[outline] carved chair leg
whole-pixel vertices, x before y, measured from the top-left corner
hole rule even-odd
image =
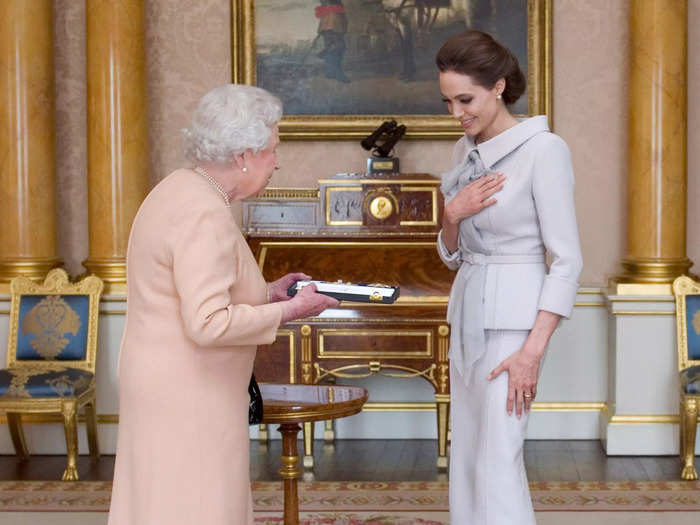
[[[699,479],[694,465],[695,453],[695,443],[697,428],[697,422],[699,405],[700,398],[690,397],[684,397],[681,413],[681,424],[683,440],[682,447],[682,469],[681,478],[684,480],[694,480]]]
[[[86,427],[88,439],[88,444],[91,457],[96,460],[100,456],[98,440],[98,432],[95,402],[95,399],[85,405]]]
[[[303,463],[303,467],[307,469],[312,469],[314,466],[314,458],[313,454],[314,446],[314,432],[315,426],[314,422],[304,422],[303,425],[304,452]]]
[[[62,404],[62,413],[64,421],[64,427],[67,451],[67,466],[62,477],[62,481],[76,481],[79,479],[77,469],[78,441],[77,443],[77,402],[73,399],[65,399]]]
[[[685,399],[682,393],[681,396],[679,414],[679,461],[681,465],[681,469],[683,468],[685,455],[685,425],[686,427],[685,418],[683,417],[685,410]]]
[[[28,459],[28,451],[21,421],[21,414],[17,413],[7,413],[6,415],[9,429],[16,454],[19,460],[22,461]]]

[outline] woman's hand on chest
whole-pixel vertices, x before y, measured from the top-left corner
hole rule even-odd
[[[463,219],[468,218],[480,212],[484,209],[497,203],[493,195],[503,189],[505,177],[503,173],[493,173],[482,177],[465,186],[445,207],[444,218],[449,223],[456,224]]]

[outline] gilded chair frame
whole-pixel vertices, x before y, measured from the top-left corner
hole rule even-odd
[[[680,439],[680,446],[679,450],[681,465],[681,478],[685,480],[696,480],[698,476],[694,464],[698,414],[700,407],[700,395],[686,393],[681,390],[680,397],[679,431]],[[700,360],[689,359],[687,334],[686,301],[686,295],[700,295],[700,284],[687,276],[681,276],[676,278],[673,284],[676,306],[677,347],[679,372],[689,367],[700,365]]]
[[[103,281],[95,276],[89,276],[75,283],[71,283],[66,272],[61,269],[53,269],[47,275],[43,283],[34,282],[23,276],[14,278],[10,283],[11,301],[6,366],[15,370],[47,371],[74,368],[93,373],[93,381],[84,393],[76,397],[66,397],[0,398],[0,413],[5,413],[15,451],[19,459],[24,460],[29,457],[20,414],[57,413],[62,414],[67,448],[67,466],[61,479],[65,481],[78,481],[77,464],[78,447],[77,432],[77,415],[81,407],[85,409],[87,433],[90,455],[94,458],[100,457],[97,436],[96,407],[96,385],[94,377],[96,366],[99,307],[99,302],[103,287]],[[18,360],[16,356],[18,340],[20,303],[21,297],[29,295],[89,295],[89,304],[86,339],[85,360],[46,361],[36,360]]]

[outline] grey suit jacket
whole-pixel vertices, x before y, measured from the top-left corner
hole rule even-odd
[[[463,348],[460,357],[455,355],[456,347],[469,346],[463,333],[474,333],[488,329],[531,329],[539,309],[570,317],[576,297],[582,262],[575,212],[573,190],[574,180],[569,148],[562,139],[549,131],[546,116],[537,116],[525,120],[488,141],[475,145],[471,137],[465,136],[456,143],[453,156],[453,170],[458,168],[472,149],[477,149],[486,168],[491,171],[503,172],[506,178],[503,189],[495,195],[498,203],[463,221],[460,227],[459,250],[449,254],[442,241],[442,234],[438,238],[438,253],[448,267],[459,271],[453,284],[448,311],[448,320],[452,326],[450,357],[458,361],[462,358],[466,366],[479,358],[483,348]],[[447,203],[457,194],[460,188],[442,186]],[[548,269],[544,261],[545,252],[552,260]]]

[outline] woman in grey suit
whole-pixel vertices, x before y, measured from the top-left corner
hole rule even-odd
[[[549,131],[545,115],[519,120],[507,110],[525,91],[525,79],[513,54],[484,32],[469,31],[449,39],[437,54],[440,88],[450,113],[459,120],[466,134],[455,145],[452,169],[443,175],[441,188],[446,200],[442,228],[438,240],[438,250],[443,263],[457,272],[451,291],[447,315],[451,328],[450,343],[451,407],[450,511],[452,524],[489,525],[529,525],[535,522],[523,461],[523,444],[530,407],[537,394],[538,373],[549,340],[562,318],[569,317],[573,309],[582,263],[574,206],[572,164],[566,142]],[[548,269],[544,259],[547,253],[552,259]]]

